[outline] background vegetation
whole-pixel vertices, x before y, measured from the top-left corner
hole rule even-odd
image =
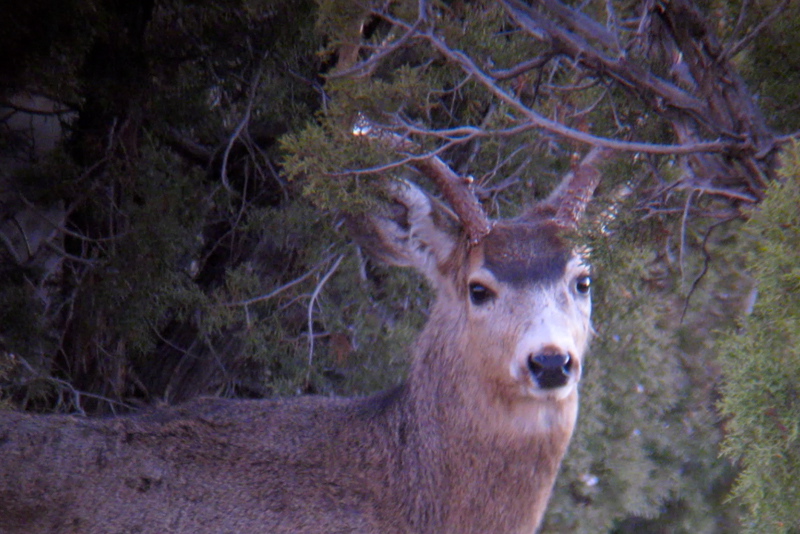
[[[362,394],[385,388],[404,377],[407,347],[424,320],[429,299],[419,278],[369,261],[350,240],[340,216],[378,207],[381,176],[406,176],[436,190],[402,163],[404,157],[352,132],[360,117],[407,136],[474,180],[483,207],[492,217],[511,216],[529,199],[543,196],[590,144],[615,143],[617,156],[608,162],[585,235],[594,255],[596,336],[582,389],[581,417],[542,532],[800,532],[798,413],[800,290],[800,152],[790,139],[798,125],[800,5],[784,1],[700,2],[690,10],[684,2],[533,2],[409,2],[369,3],[350,0],[28,0],[0,12],[0,402],[4,408],[96,414],[121,413],[154,403],[174,403],[199,395],[251,397],[303,394]],[[704,143],[714,146],[703,152],[681,149]]]

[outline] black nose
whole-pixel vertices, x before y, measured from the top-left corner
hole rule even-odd
[[[560,387],[565,385],[569,379],[572,366],[571,358],[565,354],[540,354],[542,355],[533,356],[528,359],[528,366],[530,371],[541,389],[550,389]]]

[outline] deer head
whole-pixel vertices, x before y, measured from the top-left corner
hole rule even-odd
[[[548,428],[541,418],[556,417],[571,431],[576,411],[575,395],[591,330],[590,270],[584,255],[576,249],[567,234],[574,231],[599,178],[595,166],[599,152],[592,152],[546,200],[532,205],[517,219],[480,222],[476,225],[489,231],[476,241],[463,219],[418,188],[402,180],[390,186],[392,198],[402,207],[391,216],[372,216],[367,227],[356,231],[373,255],[393,265],[412,267],[423,273],[436,291],[436,301],[413,363],[411,383],[440,390],[426,392],[439,398],[450,396],[470,405],[469,417],[488,417],[495,425],[510,425],[532,431]],[[567,408],[548,411],[542,407],[556,407],[561,403]]]

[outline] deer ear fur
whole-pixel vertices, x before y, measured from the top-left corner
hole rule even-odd
[[[348,217],[348,224],[351,234],[358,243],[371,256],[390,265],[402,267],[413,267],[434,283],[439,279],[438,266],[446,261],[459,241],[460,225],[457,218],[445,205],[428,195],[414,184],[406,181],[391,182],[389,189],[390,196],[394,201],[394,205],[384,214],[370,214],[363,218]]]

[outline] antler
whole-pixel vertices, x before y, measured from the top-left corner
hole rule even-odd
[[[442,159],[435,155],[417,156],[412,155],[409,159],[409,165],[428,178],[433,181],[458,217],[472,245],[479,243],[483,237],[487,235],[491,229],[491,223],[482,208],[472,188],[473,180],[468,176],[460,176],[447,165]],[[360,115],[354,128],[354,134],[359,135],[365,135],[377,140],[397,151],[411,154],[419,150],[419,146],[409,139],[375,125],[362,115]]]
[[[574,166],[570,172],[565,175],[558,187],[551,193],[544,203],[557,209],[555,220],[566,227],[575,228],[579,222],[585,209],[601,179],[601,175],[597,166],[611,155],[612,151],[598,147],[596,147],[589,151],[580,163]]]

